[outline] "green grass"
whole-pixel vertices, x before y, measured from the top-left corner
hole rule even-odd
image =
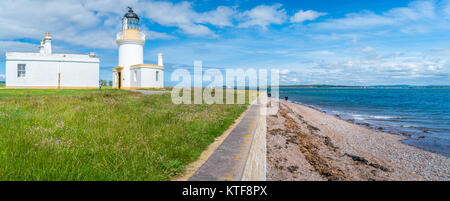
[[[46,90],[2,89],[0,95],[0,180],[169,180],[184,171],[185,165],[196,160],[204,149],[218,136],[222,134],[247,107],[247,105],[176,105],[171,102],[170,94],[158,95],[145,95],[119,90]]]
[[[142,90],[155,91],[171,91],[172,89],[172,87],[166,87],[162,88],[141,88],[138,90]]]
[[[5,83],[0,83],[0,88],[5,88]]]
[[[109,90],[107,89],[86,89],[82,90],[76,89],[2,89],[0,92],[0,98],[17,97],[24,97],[45,96],[55,96],[76,95],[80,95],[93,92],[104,91]]]

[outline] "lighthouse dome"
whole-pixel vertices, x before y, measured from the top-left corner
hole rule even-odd
[[[131,7],[128,7],[129,10],[128,11],[124,16],[126,18],[130,18],[128,19],[132,18],[135,18],[139,20],[139,18],[136,13],[135,14]]]
[[[139,30],[139,20],[140,20],[136,13],[135,14],[131,7],[128,7],[129,10],[128,11],[124,16],[122,21],[123,29],[123,30],[130,29],[135,29]]]

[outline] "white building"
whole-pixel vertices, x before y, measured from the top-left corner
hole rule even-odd
[[[45,38],[41,40],[41,43],[39,47],[39,53],[31,53],[9,52],[6,53],[6,87],[9,88],[99,88],[99,59],[92,53],[84,55],[72,54],[52,54],[51,39],[50,35],[47,31]]]
[[[159,88],[164,87],[164,76],[163,57],[161,53],[158,54],[158,65],[148,64],[143,64],[143,47],[145,43],[145,34],[139,30],[139,18],[130,7],[129,10],[124,16],[122,20],[122,31],[117,34],[116,41],[119,47],[119,51],[118,66],[113,69],[113,87],[118,88],[130,89],[131,88]]]

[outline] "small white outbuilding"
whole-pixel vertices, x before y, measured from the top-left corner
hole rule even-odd
[[[99,64],[100,60],[96,57],[94,53],[90,53],[85,55],[77,54],[53,54],[52,51],[50,34],[47,31],[45,38],[41,40],[38,53],[6,52],[6,87],[9,88],[99,88]]]

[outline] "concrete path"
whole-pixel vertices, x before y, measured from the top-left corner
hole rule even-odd
[[[231,132],[221,145],[217,149],[197,171],[193,176],[188,179],[190,181],[238,181],[242,178],[249,153],[251,148],[251,144],[255,135],[259,121],[258,120],[260,113],[260,109],[261,105],[253,104],[250,108],[245,116]]]
[[[126,90],[128,91],[140,93],[147,95],[160,94],[170,93],[172,91],[159,91],[143,90]]]

